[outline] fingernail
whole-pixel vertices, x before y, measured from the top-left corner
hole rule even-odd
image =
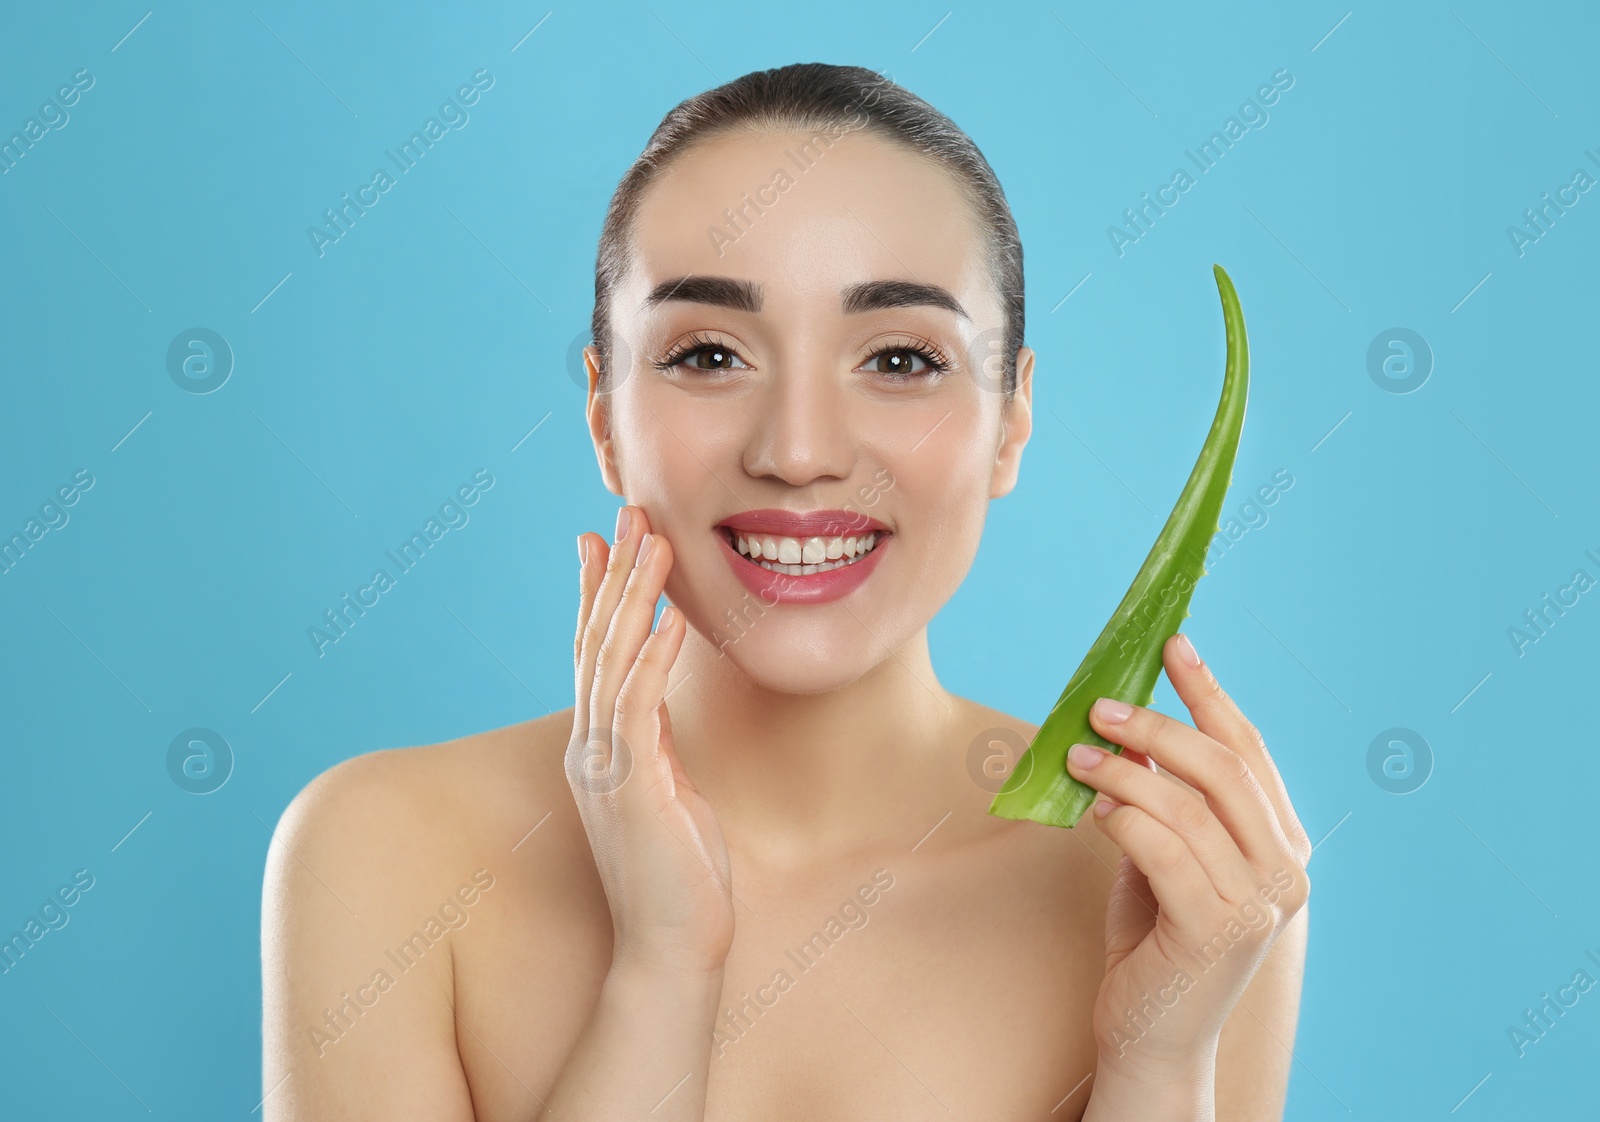
[[[1109,698],[1102,697],[1096,701],[1096,710],[1101,719],[1109,723],[1119,723],[1127,719],[1132,714],[1132,707],[1126,703]]]
[[[587,563],[588,545],[585,535],[580,534],[577,538],[577,548],[580,561],[580,569],[586,568]]]
[[[1188,665],[1192,667],[1197,667],[1201,661],[1189,638],[1181,632],[1178,636],[1178,646],[1180,654]]]
[[[667,630],[674,621],[675,615],[675,607],[669,604],[664,609],[662,612],[656,628],[656,632],[663,632]]]
[[[1119,805],[1116,801],[1108,798],[1102,798],[1095,803],[1093,807],[1093,812],[1096,818],[1103,818],[1107,815]]]
[[[653,543],[654,538],[654,534],[645,534],[642,540],[641,546],[636,559],[636,565],[642,566],[644,563]]]
[[[629,524],[630,514],[628,507],[625,506],[619,510],[617,522],[614,542],[620,542],[625,536],[627,532]]]
[[[1088,770],[1098,764],[1105,754],[1102,750],[1090,745],[1079,743],[1071,746],[1068,753],[1069,762],[1080,770]]]

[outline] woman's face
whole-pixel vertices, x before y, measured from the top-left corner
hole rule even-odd
[[[864,132],[730,134],[682,154],[647,191],[636,217],[631,269],[614,293],[611,312],[615,369],[608,393],[594,394],[595,351],[591,347],[589,420],[606,486],[646,512],[653,531],[670,541],[675,559],[665,592],[697,631],[756,682],[780,692],[819,693],[858,679],[919,632],[959,586],[976,554],[989,500],[1012,489],[1030,426],[1032,351],[1019,349],[1017,399],[1007,406],[1000,383],[1002,310],[985,262],[985,244],[958,186],[926,158]],[[746,552],[778,552],[760,564],[741,553]]]

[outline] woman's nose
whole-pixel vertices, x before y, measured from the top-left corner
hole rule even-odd
[[[803,369],[797,364],[790,364],[778,370],[760,392],[746,400],[755,414],[751,419],[744,466],[749,475],[773,477],[798,488],[820,478],[848,478],[854,456],[851,427],[848,422],[847,388],[834,370],[819,365]]]

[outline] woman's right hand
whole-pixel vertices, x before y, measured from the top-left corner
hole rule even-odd
[[[626,505],[619,514],[617,541],[611,548],[596,534],[580,534],[581,594],[575,645],[575,702],[572,734],[566,756],[566,772],[611,909],[614,935],[613,963],[653,971],[707,975],[721,970],[731,944],[734,926],[729,859],[721,829],[709,805],[682,769],[673,744],[670,716],[663,695],[687,628],[681,611],[668,605],[655,632],[649,629],[673,559],[672,547],[660,534],[651,534],[643,510]]]

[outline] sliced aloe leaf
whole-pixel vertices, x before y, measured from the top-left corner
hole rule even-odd
[[[1243,316],[1232,281],[1220,265],[1213,265],[1223,310],[1227,352],[1224,380],[1218,408],[1194,468],[1172,512],[1129,589],[1041,725],[1032,742],[992,801],[989,814],[1064,827],[1072,827],[1094,800],[1097,792],[1066,772],[1065,755],[1071,744],[1083,742],[1120,753],[1122,748],[1100,737],[1089,724],[1088,713],[1095,700],[1103,696],[1142,706],[1149,706],[1162,664],[1162,647],[1190,614],[1188,608],[1196,584],[1205,573],[1205,559],[1230,483],[1246,410],[1249,375],[1248,343]]]

